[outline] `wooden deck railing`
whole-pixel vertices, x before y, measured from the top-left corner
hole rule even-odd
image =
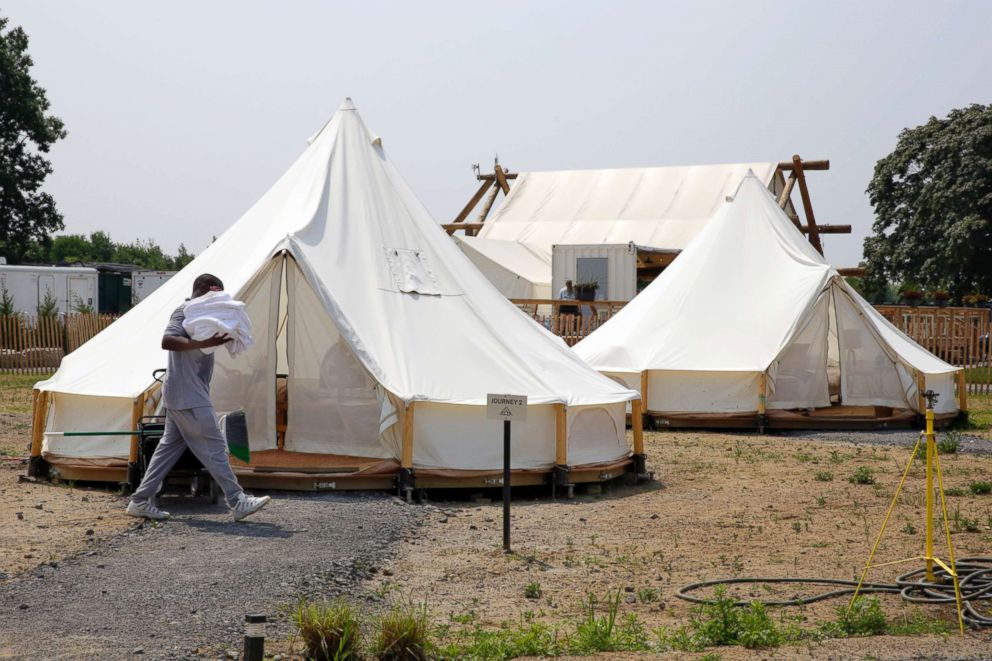
[[[627,301],[581,301],[538,299],[511,299],[511,301],[542,325],[564,339],[569,346],[573,346],[604,323],[626,305]]]
[[[54,316],[43,316],[16,314],[7,316],[0,316],[0,373],[43,374],[51,372],[58,368],[64,355],[73,351],[109,325],[118,317],[114,315],[84,314],[74,314]]]
[[[875,308],[892,323],[922,346],[943,360],[954,365],[964,367],[970,393],[992,394],[992,360],[990,356],[990,331],[992,327],[992,312],[987,308],[891,306],[881,305]]]

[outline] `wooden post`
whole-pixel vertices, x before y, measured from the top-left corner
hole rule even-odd
[[[645,412],[650,411],[648,399],[648,370],[642,371],[640,376],[641,384],[641,404]]]
[[[799,186],[805,214],[809,229],[808,236],[810,242],[821,255],[823,254],[823,249],[815,219],[804,174],[803,166],[803,162],[799,155],[793,155],[793,172],[795,173]]]
[[[491,181],[484,181],[465,207],[460,212],[453,221],[453,223],[462,223],[468,216],[489,189],[495,183]]]
[[[138,454],[139,438],[137,433],[138,425],[144,414],[145,400],[145,394],[144,392],[132,401],[132,414],[131,431],[136,432],[130,436],[131,441],[130,444],[129,461],[136,464],[138,460]]]
[[[786,182],[782,192],[778,199],[778,204],[781,209],[785,210],[790,200],[791,194],[796,182],[796,176],[794,172],[792,172]],[[801,225],[798,219],[792,218],[790,214],[790,218],[797,227]]]
[[[505,195],[509,194],[510,188],[506,178],[504,169],[498,164],[495,164],[494,171],[496,180],[499,186]]]
[[[414,422],[414,402],[411,402],[406,405],[405,410],[402,443],[401,467],[409,469],[413,468],[413,444]]]
[[[643,426],[643,416],[642,401],[638,399],[631,402],[631,418],[633,441],[633,451],[635,455],[644,455]]]
[[[567,412],[565,404],[556,404],[556,465],[563,466],[567,466]]]
[[[41,457],[43,446],[44,433],[47,420],[47,412],[49,395],[48,391],[33,390],[33,418],[30,457]]]
[[[918,402],[919,412],[921,415],[925,413],[926,409],[926,403],[924,393],[926,389],[925,376],[922,372],[917,372],[916,378],[918,390]]]
[[[759,391],[758,402],[758,415],[762,416],[766,414],[767,377],[766,373],[763,372],[759,374],[758,387]]]
[[[489,193],[489,194],[477,218],[477,223],[483,223],[492,207],[498,194],[501,190],[499,186],[493,186]]]
[[[966,373],[963,368],[956,373],[958,392],[959,411],[964,414],[968,414],[967,390]]]

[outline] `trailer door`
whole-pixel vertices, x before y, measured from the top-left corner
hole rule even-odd
[[[74,312],[80,312],[84,310],[91,310],[94,306],[94,296],[91,278],[87,276],[74,275],[68,277],[69,305],[69,311]]]

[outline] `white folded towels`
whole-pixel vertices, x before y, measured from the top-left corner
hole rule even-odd
[[[251,322],[245,311],[245,304],[232,298],[226,291],[211,292],[187,302],[184,308],[185,318],[182,326],[194,341],[208,339],[218,334],[230,336],[232,340],[224,344],[233,358],[255,344],[251,332]],[[213,353],[218,347],[209,347],[201,350],[206,353]]]

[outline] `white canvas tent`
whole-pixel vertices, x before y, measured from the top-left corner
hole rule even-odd
[[[750,173],[667,271],[610,320],[573,348],[580,356],[597,369],[622,383],[641,388],[647,411],[669,416],[714,415],[753,421],[764,399],[769,416],[776,411],[822,409],[839,404],[850,407],[883,407],[920,412],[919,384],[940,394],[936,413],[955,414],[955,367],[941,361],[900,332],[865,302],[804,238],[780,208],[761,180]]]
[[[511,241],[484,239],[477,237],[452,235],[458,246],[483,274],[507,299],[552,299],[551,274],[551,256],[540,254],[524,244]]]
[[[256,345],[236,360],[219,351],[211,391],[218,414],[240,407],[246,411],[252,453],[271,471],[286,466],[311,472],[322,465],[336,474],[333,484],[342,484],[347,473],[394,472],[400,463],[421,472],[495,471],[503,465],[498,422],[485,420],[486,393],[524,394],[529,397],[528,419],[513,426],[513,468],[523,471],[545,471],[564,461],[574,467],[626,462],[631,453],[625,437],[624,408],[636,394],[588,368],[559,340],[527,318],[492,287],[442,231],[407,186],[348,100],[322,129],[281,179],[235,224],[186,267],[126,315],[70,355],[51,379],[37,383],[36,432],[43,457],[63,473],[86,466],[119,467],[130,458],[130,440],[123,436],[60,436],[53,432],[129,430],[156,405],[152,371],[167,364],[159,342],[171,311],[188,296],[195,276],[208,271],[220,277],[231,292],[245,302],[254,326]],[[287,374],[288,418],[283,441],[277,440],[277,374]]]
[[[482,226],[477,237],[466,237],[472,247],[504,270],[497,269],[470,254],[473,260],[507,297],[514,298],[500,285],[507,281],[506,270],[528,280],[534,289],[552,282],[552,249],[554,245],[633,244],[657,249],[680,250],[703,228],[727,195],[732,193],[745,173],[752,170],[769,189],[778,194],[784,189],[785,181],[775,162],[686,166],[531,172],[519,173],[504,202]],[[503,247],[515,244],[528,251],[524,257]],[[791,214],[795,211],[789,202],[786,208]],[[526,289],[514,281],[517,289]]]

